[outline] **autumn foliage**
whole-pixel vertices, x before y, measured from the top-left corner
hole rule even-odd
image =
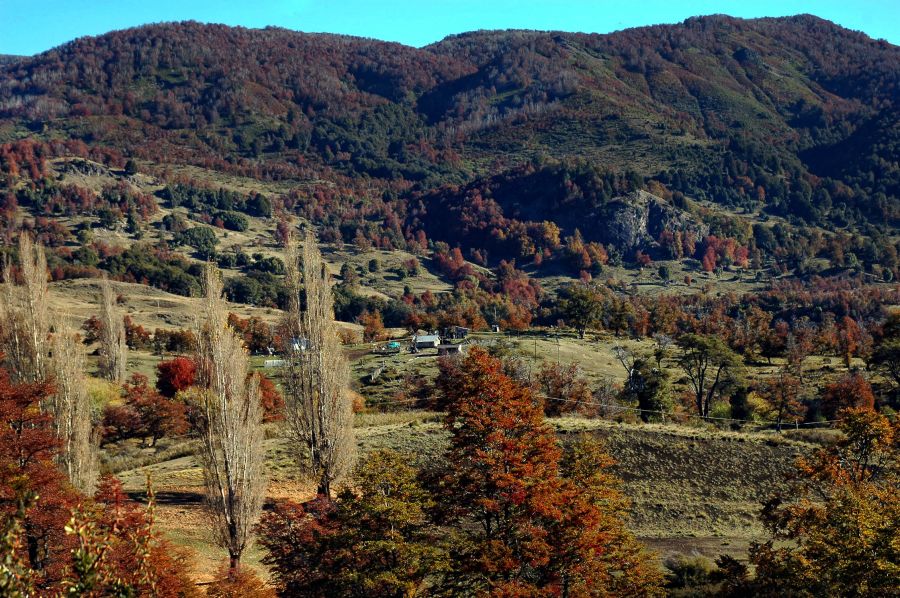
[[[578,442],[565,456],[552,430],[544,423],[543,406],[530,390],[503,373],[502,363],[476,347],[466,357],[440,362],[445,373],[438,385],[448,412],[445,425],[452,442],[439,468],[418,469],[406,456],[390,451],[375,452],[361,464],[352,483],[333,500],[323,496],[303,505],[283,501],[262,516],[259,535],[281,596],[402,596],[457,593],[502,596],[661,595],[659,570],[624,525],[628,504],[609,469],[613,462],[596,441]]]
[[[192,23],[153,25],[75,41],[35,56],[0,61],[0,254],[14,263],[16,236],[49,246],[35,280],[93,277],[143,284],[186,296],[199,295],[202,267],[180,251],[193,251],[231,271],[224,290],[231,301],[290,309],[293,324],[276,330],[261,318],[229,315],[223,301],[202,331],[142,328],[126,316],[115,342],[162,355],[195,352],[205,358],[176,357],[158,364],[156,382],[115,369],[121,395],[99,407],[106,442],[137,438],[146,453],[163,437],[187,433],[188,420],[206,430],[204,471],[233,560],[208,588],[212,596],[270,595],[272,590],[238,563],[263,500],[263,420],[293,425],[297,456],[309,457],[323,497],[304,504],[277,501],[261,520],[265,562],[281,595],[414,596],[428,593],[521,596],[656,595],[661,583],[651,561],[625,527],[628,508],[604,448],[591,438],[562,443],[544,419],[595,404],[589,381],[574,367],[546,365],[525,376],[477,347],[465,357],[441,359],[438,380],[409,379],[398,402],[445,409],[449,449],[432,464],[387,451],[370,454],[347,483],[354,446],[343,357],[330,316],[361,324],[365,341],[381,341],[390,329],[570,327],[583,339],[588,331],[631,337],[637,347],[650,338],[678,339],[678,348],[634,359],[621,400],[655,416],[671,412],[666,371],[681,366],[688,407],[672,415],[740,425],[837,424],[843,437],[802,460],[788,490],[767,503],[762,517],[772,538],[751,548],[751,566],[720,560],[723,595],[890,595],[898,588],[897,424],[900,336],[885,307],[898,305],[900,194],[897,127],[898,47],[808,15],[747,21],[718,15],[604,35],[510,31],[454,36],[425,48],[271,28],[256,30]],[[181,555],[153,531],[154,510],[129,502],[117,480],[106,478],[94,498],[80,494],[60,471],[64,418],[46,407],[65,385],[48,378],[46,340],[63,336],[43,312],[30,335],[2,320],[8,365],[18,362],[10,349],[29,337],[18,363],[0,374],[0,592],[6,567],[23,595],[191,595]],[[418,277],[423,266],[442,276],[447,291],[429,291],[421,278],[394,296],[363,292],[351,263],[333,290],[312,252],[318,240],[355,256],[371,249],[408,251],[398,267],[369,262],[378,279]],[[248,231],[249,218],[270,219],[276,238],[286,240],[300,220],[318,232],[308,240],[302,294],[308,320],[300,327],[300,277],[285,285],[285,263],[230,241],[219,245],[212,227]],[[273,381],[250,370],[246,354],[273,353],[278,346],[287,357],[286,402]],[[233,174],[251,182],[305,181],[303,185],[266,184],[266,194],[222,189],[185,173]],[[839,358],[847,373],[814,379],[811,356]],[[90,345],[114,330],[93,317],[83,327]],[[643,189],[657,196],[644,214],[626,217]],[[666,289],[703,280],[686,293],[642,293],[659,278]],[[746,380],[762,362],[785,367],[768,380]],[[3,274],[6,289],[28,272],[11,265]],[[619,268],[654,266],[627,283]],[[756,278],[753,293],[732,291],[744,287],[748,268]],[[290,357],[296,337],[312,342]],[[557,274],[582,281],[557,285]],[[720,276],[738,283],[714,288]]]
[[[841,410],[847,408],[862,408],[870,410],[874,408],[875,399],[871,385],[861,372],[852,372],[826,386],[821,398],[821,409],[824,416],[829,419],[834,419]]]
[[[229,564],[225,560],[218,570],[215,578],[206,589],[206,597],[211,598],[275,598],[276,594],[273,588],[269,586],[251,569],[247,567],[240,568],[235,571],[230,569]]]
[[[260,401],[263,411],[263,421],[268,422],[284,420],[284,399],[282,395],[278,390],[274,382],[268,377],[259,372],[258,378],[260,397]]]
[[[438,578],[446,566],[446,544],[437,527],[429,521],[428,510],[434,502],[417,478],[418,472],[404,455],[391,451],[381,451],[371,454],[357,471],[355,489],[347,488],[332,501],[322,496],[304,505],[291,502],[281,502],[263,516],[260,525],[260,542],[268,553],[263,562],[271,567],[280,596],[412,596],[426,594],[431,582]]]
[[[54,463],[60,445],[52,433],[52,420],[38,407],[52,389],[44,384],[11,384],[6,371],[0,369],[0,537],[0,542],[11,549],[2,577],[9,595],[57,595],[63,592],[79,595],[130,595],[193,596],[197,593],[186,571],[186,555],[163,540],[153,529],[153,512],[134,503],[126,498],[118,481],[108,477],[103,479],[93,500],[75,491]]]
[[[76,552],[75,572],[80,573],[78,556],[87,556],[86,562],[91,564],[90,575],[81,577],[80,583],[90,582],[95,586],[85,593],[96,595],[127,589],[137,595],[176,596],[199,596],[194,583],[188,574],[186,566],[190,560],[189,554],[161,537],[154,529],[154,506],[145,507],[127,498],[118,479],[108,476],[102,479],[95,497],[94,507],[75,515],[70,526],[75,528],[80,547]]]
[[[156,388],[163,395],[167,397],[173,397],[179,392],[185,390],[196,383],[197,369],[196,362],[192,359],[188,357],[177,357],[168,361],[163,361],[157,364],[157,375]]]
[[[7,519],[15,513],[22,497],[38,497],[41,507],[27,510],[23,517],[22,558],[24,565],[34,572],[34,582],[37,587],[54,585],[62,579],[67,554],[72,547],[72,539],[66,536],[64,527],[70,516],[70,511],[81,499],[57,467],[54,460],[61,446],[52,429],[52,418],[40,408],[41,401],[46,401],[52,392],[52,386],[45,384],[12,384],[6,369],[0,369],[0,478],[0,514]]]
[[[446,461],[453,464],[439,478],[441,517],[462,529],[463,539],[451,553],[451,571],[447,577],[447,584],[493,595],[516,596],[566,593],[571,596],[588,596],[601,587],[612,593],[658,594],[655,569],[639,550],[618,552],[624,541],[634,545],[619,515],[603,500],[596,499],[604,490],[585,478],[566,478],[560,471],[561,450],[553,432],[544,424],[542,402],[503,372],[501,361],[474,347],[458,366],[455,375],[439,386],[448,406],[446,426],[452,437]],[[593,466],[600,467],[606,458],[595,452],[582,457],[599,461]]]
[[[149,445],[154,446],[159,439],[165,436],[174,436],[183,434],[189,430],[185,404],[177,399],[169,398],[160,393],[157,389],[150,387],[146,376],[135,373],[123,386],[123,402],[119,405],[108,405],[104,412],[105,435],[111,439],[139,438],[146,442],[149,438]]]
[[[545,415],[553,417],[570,412],[588,412],[594,399],[588,382],[577,365],[562,366],[554,363],[546,362],[538,369],[535,378],[536,389],[543,401]]]
[[[897,424],[870,409],[854,407],[840,412],[843,439],[798,462],[799,477],[787,494],[775,497],[766,504],[762,517],[772,536],[772,540],[752,545],[749,559],[756,569],[755,579],[742,572],[743,580],[730,580],[745,595],[794,595],[798,596],[851,595],[887,596],[896,592],[899,573],[900,551],[898,547],[900,508],[898,469]]]

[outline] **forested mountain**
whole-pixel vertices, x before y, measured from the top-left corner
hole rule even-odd
[[[897,595],[900,342],[900,48],[807,15],[753,20],[714,16],[602,35],[531,31],[477,31],[419,48],[354,37],[185,23],[152,25],[74,41],[34,57],[0,57],[0,541],[0,586],[15,595],[304,596],[652,596]]]
[[[595,211],[615,196],[643,187],[686,209],[684,197],[715,202],[729,209],[782,217],[795,224],[853,231],[891,230],[900,217],[898,94],[900,90],[900,48],[809,15],[746,20],[723,16],[697,17],[680,24],[632,29],[605,35],[523,31],[482,31],[453,36],[422,49],[354,37],[301,33],[275,28],[256,30],[194,23],[160,24],[80,39],[45,53],[0,65],[0,141],[72,139],[154,164],[192,164],[267,180],[329,179],[339,187],[292,198],[291,204],[349,242],[361,234],[381,246],[404,246],[425,234],[455,244],[464,239],[450,234],[433,217],[455,195],[481,189],[501,225],[520,232],[522,250],[499,252],[507,257],[531,258],[542,243],[533,231],[544,220],[556,221],[564,235],[572,235],[586,201]],[[539,192],[508,198],[533,184],[542,173],[554,180]],[[491,245],[468,236],[471,249]]]

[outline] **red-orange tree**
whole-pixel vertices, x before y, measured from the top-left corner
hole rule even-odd
[[[624,525],[631,503],[621,491],[621,480],[612,473],[611,468],[615,463],[599,440],[591,436],[585,436],[569,446],[559,465],[567,483],[567,500],[571,510],[562,542],[557,545],[562,554],[561,560],[572,568],[567,577],[563,595],[576,595],[653,596],[661,593],[662,574],[654,559]],[[575,585],[574,581],[583,581],[583,586]]]
[[[51,417],[40,409],[40,404],[53,390],[46,384],[11,385],[7,371],[0,368],[0,549],[0,595],[69,595],[98,596],[120,595],[193,596],[197,593],[185,572],[183,555],[152,532],[152,514],[126,500],[118,481],[108,478],[102,481],[95,501],[77,492],[54,463],[59,450]]]
[[[152,493],[149,507],[144,507],[128,499],[124,494],[121,483],[115,477],[107,476],[101,480],[94,501],[75,510],[66,531],[78,541],[71,554],[70,567],[62,584],[70,594],[90,596],[150,596],[186,598],[199,595],[195,585],[188,575],[186,565],[188,554],[165,540],[154,529],[154,510]]]
[[[53,462],[61,446],[53,431],[52,417],[39,407],[53,392],[52,386],[45,384],[12,384],[6,369],[0,369],[0,517],[11,517],[18,511],[22,497],[29,496],[38,500],[41,508],[32,508],[22,512],[21,535],[22,562],[32,573],[36,588],[47,587],[61,579],[63,564],[72,545],[71,539],[66,537],[64,527],[70,515],[70,510],[81,499]]]
[[[312,598],[334,596],[333,578],[343,567],[336,553],[342,550],[340,539],[341,528],[337,519],[335,502],[321,496],[302,505],[291,501],[280,501],[262,514],[258,528],[258,541],[266,552],[264,562],[272,572],[275,584],[281,596],[307,596]]]
[[[543,421],[543,406],[529,390],[503,373],[501,362],[478,347],[455,364],[443,363],[439,386],[449,413],[445,424],[452,437],[445,470],[435,483],[441,505],[439,519],[461,531],[452,551],[450,570],[445,580],[446,589],[502,596],[585,596],[607,593],[654,595],[659,592],[657,577],[639,556],[618,550],[624,529],[618,512],[580,485],[590,486],[589,478],[567,479],[560,474],[561,451],[555,436]]]
[[[180,391],[185,390],[196,383],[196,375],[197,367],[195,362],[191,358],[179,356],[171,360],[160,362],[157,366],[157,376],[156,387],[159,392],[167,397],[173,397]]]
[[[359,324],[363,326],[363,338],[365,342],[379,341],[385,339],[385,329],[382,317],[381,312],[377,310],[373,312],[365,311],[359,316],[358,320]]]
[[[262,373],[258,373],[258,378],[260,394],[260,401],[264,411],[263,421],[266,422],[280,421],[284,419],[284,399],[273,381]]]
[[[164,396],[157,390],[149,386],[147,377],[136,373],[122,386],[124,403],[120,405],[107,405],[104,411],[104,438],[111,441],[129,438],[140,438],[145,443],[150,438],[149,446],[155,446],[158,439],[167,436],[176,436],[188,432],[188,425],[185,403]]]
[[[536,385],[537,389],[543,397],[545,414],[550,417],[561,415],[562,413],[575,411],[580,409],[584,410],[593,400],[588,381],[583,377],[579,367],[574,364],[566,367],[546,361],[538,370],[536,376]]]
[[[875,398],[871,385],[860,372],[856,371],[846,375],[825,387],[821,399],[821,412],[828,419],[834,419],[841,409],[858,407],[872,410],[874,408]]]
[[[775,376],[760,383],[760,391],[767,404],[767,416],[773,418],[776,423],[776,428],[779,432],[785,422],[792,423],[800,422],[806,412],[806,408],[799,396],[802,388],[800,380],[784,368]]]
[[[182,434],[188,431],[188,422],[186,416],[184,403],[164,397],[160,392],[149,386],[147,377],[135,372],[123,387],[126,404],[135,410],[141,423],[141,427],[137,434],[144,439],[150,437],[150,446],[154,446],[159,437]]]

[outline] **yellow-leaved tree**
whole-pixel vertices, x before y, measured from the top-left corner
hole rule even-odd
[[[898,425],[870,408],[849,408],[839,413],[843,439],[798,462],[799,475],[789,492],[773,497],[763,509],[763,520],[771,533],[771,540],[750,546],[750,562],[756,567],[756,575],[751,579],[745,566],[731,567],[721,593],[725,595],[806,596],[895,596],[900,585],[900,483],[898,473]]]

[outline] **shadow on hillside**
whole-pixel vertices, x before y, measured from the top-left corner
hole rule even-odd
[[[203,494],[197,492],[177,491],[162,491],[155,493],[156,504],[161,505],[181,505],[185,506],[203,504]],[[145,491],[133,492],[128,493],[129,498],[137,502],[143,503],[147,503],[147,495]]]

